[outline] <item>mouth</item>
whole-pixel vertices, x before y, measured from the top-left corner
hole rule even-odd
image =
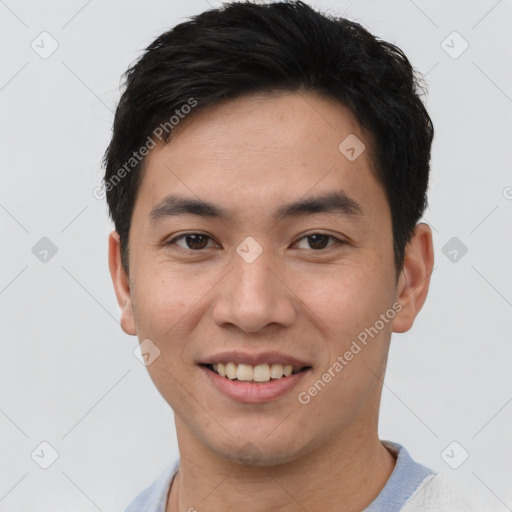
[[[227,363],[201,364],[199,365],[214,373],[228,380],[257,384],[262,384],[277,380],[282,380],[311,369],[311,366],[297,366],[274,363],[270,364],[266,363],[253,366],[248,364],[239,364],[232,362]]]
[[[257,353],[252,353],[234,350],[204,356],[203,360],[196,363],[206,379],[217,391],[235,401],[250,404],[261,404],[283,399],[299,386],[314,370],[308,360],[302,360],[290,354],[276,351],[268,351]]]

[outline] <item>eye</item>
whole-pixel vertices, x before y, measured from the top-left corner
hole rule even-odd
[[[307,240],[309,247],[298,247],[304,249],[309,249],[320,250],[325,248],[330,247],[336,243],[343,244],[344,242],[335,237],[331,235],[319,233],[313,233],[315,234],[308,235],[300,239],[299,241],[303,240]],[[335,240],[334,244],[327,245],[329,239]]]
[[[175,244],[185,249],[196,251],[206,248],[208,240],[214,241],[211,237],[200,233],[185,233],[165,243],[165,245],[171,245]],[[185,241],[185,246],[179,244],[176,242],[182,239]]]
[[[199,233],[186,233],[181,235],[180,235],[165,243],[165,245],[177,245],[182,248],[198,252],[208,247],[208,242],[210,241],[215,242],[210,236]],[[299,249],[312,249],[316,251],[328,248],[337,243],[340,244],[344,244],[345,242],[331,235],[320,233],[315,233],[302,237],[295,245],[304,240],[305,240],[309,247],[299,247]],[[184,245],[177,242],[184,240]],[[213,247],[218,247],[218,244],[214,243]],[[327,244],[331,240],[332,244]]]

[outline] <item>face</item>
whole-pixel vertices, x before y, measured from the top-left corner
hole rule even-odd
[[[404,272],[397,283],[395,276],[391,216],[384,191],[372,172],[368,140],[347,108],[314,94],[288,94],[270,97],[244,97],[201,111],[182,122],[169,144],[156,147],[148,156],[134,208],[130,234],[129,278],[121,270],[118,238],[111,235],[111,269],[122,314],[122,328],[151,347],[150,353],[159,355],[146,367],[158,390],[174,411],[178,433],[203,451],[232,460],[240,459],[240,450],[257,451],[258,464],[270,465],[291,461],[342,438],[348,439],[371,427],[376,429],[381,387],[391,333],[408,329],[423,300],[410,291],[414,270]],[[296,367],[307,366],[305,371],[266,383],[220,383],[229,379],[215,375],[201,364],[267,354],[268,363],[295,358]],[[367,145],[359,157],[338,148],[348,136]],[[207,203],[210,207],[189,206],[175,199]],[[270,390],[252,392],[256,386]],[[218,354],[234,352],[225,358]]]

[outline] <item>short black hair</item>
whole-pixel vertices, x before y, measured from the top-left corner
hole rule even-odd
[[[405,248],[426,208],[431,148],[434,132],[433,124],[420,98],[426,86],[403,52],[395,45],[378,39],[356,22],[316,11],[302,1],[266,3],[234,2],[199,14],[165,32],[147,47],[143,54],[124,74],[124,90],[115,114],[112,138],[104,157],[105,174],[103,182],[110,214],[120,238],[123,266],[128,272],[128,247],[131,219],[145,156],[155,135],[166,143],[170,141],[172,127],[193,107],[195,111],[249,94],[269,94],[283,92],[316,93],[337,101],[349,109],[371,142],[369,152],[374,172],[385,192],[391,212],[396,275],[402,270],[405,257]]]

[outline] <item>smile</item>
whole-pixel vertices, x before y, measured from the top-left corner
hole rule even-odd
[[[215,364],[200,364],[199,368],[208,381],[217,391],[235,401],[254,404],[271,402],[285,396],[300,385],[299,384],[312,370],[312,366],[297,367],[275,363],[271,365],[265,363],[254,366],[241,363],[217,363]],[[223,377],[220,372],[224,373]]]
[[[248,382],[261,383],[268,382],[275,379],[279,379],[301,372],[310,367],[295,367],[291,365],[285,365],[277,363],[270,364],[266,363],[253,366],[253,365],[231,362],[225,363],[220,363],[204,365],[209,369],[219,375],[228,379]]]

